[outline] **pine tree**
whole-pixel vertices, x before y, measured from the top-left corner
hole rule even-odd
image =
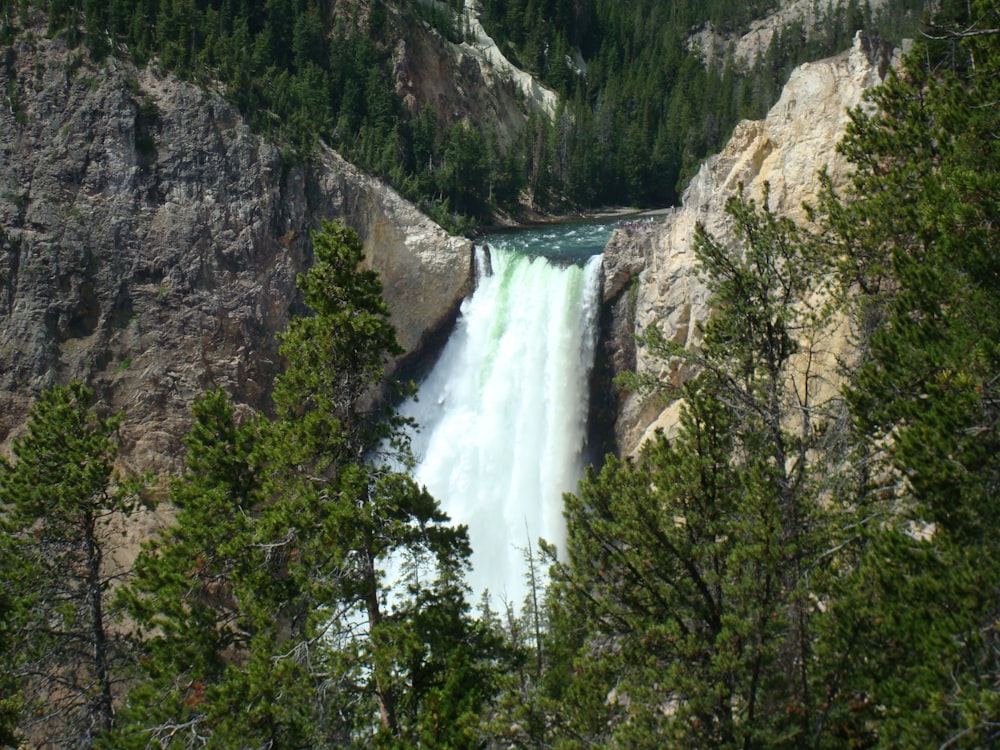
[[[0,697],[0,747],[19,747],[22,737],[18,730],[23,702],[20,680],[18,674],[25,654],[18,639],[19,634],[25,632],[26,621],[31,609],[31,600],[25,597],[20,585],[25,579],[23,562],[17,552],[10,530],[0,516],[0,568],[3,572],[3,582],[0,586]]]
[[[700,373],[680,387],[654,379],[630,381],[683,401],[678,435],[670,441],[661,436],[651,441],[635,461],[610,459],[599,474],[589,474],[576,497],[567,497],[568,563],[558,568],[557,587],[566,605],[558,621],[571,628],[565,640],[580,645],[572,658],[572,674],[564,688],[564,723],[556,732],[572,747],[592,742],[606,746],[651,747],[802,747],[812,736],[819,702],[814,690],[812,622],[817,613],[814,579],[833,536],[833,516],[820,500],[826,469],[819,450],[825,433],[821,426],[836,405],[818,400],[813,360],[820,352],[827,323],[823,310],[810,307],[810,293],[823,277],[809,243],[790,222],[777,219],[767,208],[765,190],[764,206],[734,198],[726,208],[734,220],[736,242],[724,246],[700,230],[695,247],[713,300],[713,312],[697,350],[685,350],[651,329],[645,343],[675,368],[683,362]]]
[[[113,627],[107,611],[110,589],[118,577],[108,559],[114,526],[136,508],[136,498],[117,477],[113,467],[117,453],[116,430],[121,417],[101,418],[92,409],[93,391],[78,382],[44,391],[29,414],[26,435],[13,439],[14,462],[0,461],[0,534],[0,553],[5,564],[0,596],[7,605],[2,622],[5,631],[4,655],[22,690],[21,733],[31,744],[53,743],[66,748],[92,748],[95,737],[115,724],[115,691],[123,669],[123,638]],[[5,696],[6,710],[16,707],[17,695]]]
[[[847,393],[863,450],[872,462],[853,502],[859,509],[856,563],[842,579],[830,621],[832,650],[853,655],[840,683],[857,710],[839,715],[842,735],[867,734],[872,745],[988,747],[998,739],[997,587],[998,489],[997,378],[1000,368],[998,235],[1000,154],[997,144],[997,68],[1000,58],[997,9],[990,2],[944,4],[938,26],[908,60],[903,72],[872,93],[869,109],[856,111],[842,148],[856,169],[844,202],[829,195],[824,207],[843,286],[851,294],[863,360]]]
[[[177,523],[163,538],[152,543],[137,564],[138,575],[122,599],[149,640],[143,676],[128,698],[127,717],[108,746],[247,747],[313,746],[406,747],[422,741],[436,746],[473,747],[478,743],[475,716],[490,695],[496,638],[469,617],[463,580],[470,552],[465,528],[451,526],[433,498],[401,471],[408,460],[399,422],[378,398],[387,356],[400,352],[376,274],[360,268],[364,250],[355,232],[332,222],[314,235],[315,266],[298,281],[312,315],[294,319],[280,341],[288,365],[275,387],[276,418],[238,424],[224,394],[210,393],[194,407],[195,424],[188,438],[188,472],[171,486],[171,498],[178,507]]]
[[[233,710],[220,687],[240,674],[236,664],[254,648],[254,640],[273,626],[265,614],[264,622],[253,617],[258,612],[247,604],[254,594],[247,588],[262,560],[252,545],[252,512],[261,502],[259,482],[250,455],[255,437],[252,424],[237,426],[233,409],[223,391],[211,391],[192,406],[193,426],[186,437],[188,473],[172,481],[168,500],[176,510],[175,522],[163,535],[146,543],[136,562],[130,584],[120,593],[117,603],[137,625],[146,654],[141,661],[142,675],[120,714],[117,733],[108,742],[112,747],[148,746],[197,747],[216,738],[213,730],[222,715]]]
[[[465,527],[451,527],[434,499],[379,455],[387,448],[407,456],[398,421],[379,401],[375,388],[382,380],[387,357],[400,352],[375,272],[359,270],[364,251],[356,233],[338,224],[328,224],[314,238],[316,265],[299,283],[314,316],[296,319],[282,337],[281,351],[290,363],[276,385],[275,400],[280,416],[265,444],[269,465],[276,469],[265,490],[283,500],[266,508],[259,526],[269,539],[281,540],[272,553],[282,557],[300,594],[305,634],[320,631],[344,645],[334,660],[358,649],[368,667],[369,693],[377,705],[381,741],[392,743],[414,729],[400,702],[419,701],[419,689],[414,693],[412,679],[443,657],[437,649],[446,647],[446,641],[409,643],[420,620],[450,610],[452,628],[470,629],[460,581],[470,554]],[[384,580],[386,569],[408,570],[408,582],[403,585]],[[360,641],[353,635],[360,620],[368,636]],[[386,605],[391,588],[398,601]]]

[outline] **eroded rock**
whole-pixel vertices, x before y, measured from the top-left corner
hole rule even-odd
[[[273,378],[281,368],[274,337],[302,307],[294,279],[312,263],[310,233],[326,219],[342,218],[362,235],[368,264],[380,272],[401,344],[411,352],[451,318],[472,284],[471,244],[451,237],[393,191],[324,148],[310,165],[290,164],[277,146],[250,132],[239,113],[217,93],[114,60],[98,68],[56,40],[25,36],[6,52],[0,71],[0,89],[13,92],[16,105],[0,110],[0,444],[8,444],[40,389],[75,377],[90,383],[107,411],[125,410],[123,458],[127,467],[164,472],[179,467],[190,402],[207,388],[224,387],[247,409],[267,409]]]
[[[615,259],[618,268],[643,266],[637,277],[632,314],[634,322],[633,337],[657,323],[669,339],[686,345],[697,344],[701,337],[699,325],[708,318],[708,294],[704,282],[698,278],[694,246],[695,228],[699,223],[723,243],[733,235],[724,204],[743,187],[747,196],[760,201],[765,183],[770,186],[770,206],[777,214],[805,221],[804,203],[816,199],[819,187],[819,170],[825,166],[837,186],[847,179],[847,165],[835,149],[848,123],[848,110],[859,104],[865,91],[882,80],[886,49],[872,49],[860,35],[850,50],[827,60],[802,65],[793,72],[780,97],[765,120],[740,122],[723,151],[706,161],[685,192],[682,207],[669,213],[648,239],[630,242],[618,235],[611,239],[618,256],[630,256],[630,260]],[[622,399],[615,431],[620,453],[633,454],[645,438],[657,429],[672,430],[676,424],[677,406],[662,411],[632,395]],[[640,346],[636,352],[636,369],[678,383],[691,373],[669,370]],[[847,344],[845,331],[839,340],[827,344],[831,369],[836,356]]]

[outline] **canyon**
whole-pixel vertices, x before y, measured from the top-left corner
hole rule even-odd
[[[209,388],[224,387],[243,411],[268,410],[271,384],[282,366],[274,338],[294,315],[304,313],[294,279],[311,264],[309,233],[335,217],[357,230],[365,245],[368,267],[378,270],[405,355],[390,368],[406,367],[441,344],[474,282],[472,241],[450,236],[391,189],[323,146],[303,165],[250,129],[219,91],[116,60],[96,66],[81,52],[39,35],[22,39],[7,51],[0,73],[0,87],[16,92],[17,106],[0,111],[0,311],[0,445],[9,446],[37,393],[56,382],[82,378],[95,389],[103,411],[124,411],[122,467],[164,474],[179,469],[191,400]],[[604,309],[595,378],[591,432],[599,447],[631,454],[651,430],[668,426],[672,417],[633,394],[619,394],[611,381],[624,368],[651,372],[661,365],[647,357],[634,338],[655,321],[676,341],[695,342],[708,309],[705,287],[697,278],[692,241],[697,222],[719,237],[728,231],[724,203],[741,186],[754,198],[769,183],[772,210],[801,219],[801,204],[815,196],[821,166],[842,184],[845,170],[835,151],[850,109],[886,73],[889,51],[858,39],[848,53],[797,68],[766,120],[741,122],[724,150],[706,162],[685,192],[683,204],[652,225],[616,231],[605,253]],[[477,112],[504,112],[505,132],[513,133],[526,117],[513,108],[515,82],[501,75],[488,81],[469,44],[453,45],[424,32],[398,49],[397,89],[414,109],[430,104],[456,113],[463,90],[477,91]]]

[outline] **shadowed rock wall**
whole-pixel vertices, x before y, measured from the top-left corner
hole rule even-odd
[[[471,247],[467,240],[450,237],[389,188],[352,167],[332,151],[322,148],[309,166],[290,164],[277,146],[250,132],[240,115],[219,94],[117,61],[97,66],[55,40],[35,36],[6,49],[0,59],[0,90],[11,94],[0,114],[0,443],[7,446],[40,389],[78,377],[95,388],[104,408],[126,411],[123,458],[127,466],[158,471],[178,468],[191,400],[208,388],[222,386],[249,409],[267,409],[273,377],[281,370],[274,335],[285,328],[291,314],[303,312],[294,278],[311,264],[310,232],[327,219],[342,218],[363,237],[368,265],[380,271],[401,344],[412,353],[451,319],[472,285]]]

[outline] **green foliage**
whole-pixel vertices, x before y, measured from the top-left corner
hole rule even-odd
[[[873,462],[859,500],[880,523],[863,526],[864,554],[842,586],[843,601],[864,603],[856,609],[845,604],[835,620],[842,647],[852,649],[859,664],[844,686],[853,691],[876,740],[883,745],[981,747],[997,742],[997,569],[998,489],[997,381],[1000,332],[995,321],[1000,299],[997,232],[1000,155],[996,140],[997,67],[1000,56],[996,9],[991,3],[945,4],[933,38],[912,54],[903,72],[871,94],[879,116],[856,111],[842,149],[857,169],[844,202],[829,192],[823,208],[844,288],[855,295],[853,307],[865,357],[847,393],[859,433]]]
[[[443,0],[439,2],[416,3],[416,8],[421,18],[431,25],[445,38],[454,43],[461,43],[464,39],[461,18],[464,3],[460,0]]]
[[[359,461],[382,440],[393,435],[396,425],[384,409],[367,409],[361,398],[372,395],[381,382],[387,358],[402,353],[381,294],[382,286],[375,272],[358,268],[363,260],[363,248],[357,234],[340,223],[325,223],[322,231],[313,235],[314,266],[308,274],[300,275],[298,282],[305,302],[315,315],[293,319],[287,331],[279,335],[280,352],[290,363],[275,385],[274,400],[282,421],[274,427],[292,433],[277,445],[283,449],[294,447],[298,453],[292,460],[296,465],[313,464],[318,474],[330,467],[335,472],[344,462]]]
[[[4,581],[0,586],[0,747],[18,747],[21,739],[18,729],[23,703],[20,680],[18,675],[24,656],[18,635],[25,632],[32,604],[31,600],[20,585],[25,579],[25,565],[19,556],[10,531],[0,516],[0,569],[4,574]]]
[[[652,330],[644,343],[666,359],[670,374],[693,364],[699,374],[682,387],[635,377],[628,382],[684,399],[677,437],[652,441],[635,463],[611,460],[567,501],[570,559],[556,578],[565,611],[557,619],[567,645],[558,692],[563,719],[551,731],[564,746],[827,747],[990,747],[998,742],[998,616],[997,393],[998,213],[997,10],[987,3],[945,5],[932,38],[855,113],[842,149],[856,169],[844,201],[828,185],[813,238],[748,203],[729,203],[739,246],[726,248],[700,233],[696,245],[714,307],[698,352],[686,351]],[[847,372],[846,415],[837,402],[817,403],[810,383],[815,355],[821,354],[826,312],[806,304],[822,288],[851,310],[859,360]]]
[[[223,83],[230,98],[257,130],[283,141],[293,162],[310,160],[317,141],[322,140],[403,190],[412,200],[435,202],[435,189],[425,187],[439,165],[439,149],[448,141],[450,128],[443,123],[433,122],[434,160],[417,159],[418,146],[409,126],[414,120],[395,93],[391,50],[424,4],[404,8],[402,15],[388,14],[380,1],[371,5],[348,2],[326,7],[304,0],[282,0],[278,2],[223,0],[121,0],[110,5],[88,0],[84,3],[56,2],[46,4],[50,34],[62,33],[71,47],[83,43],[94,60],[127,51],[140,65],[156,57],[160,67],[188,80]],[[13,0],[0,3],[0,35],[13,38],[23,25],[16,12],[26,10],[30,3]],[[478,183],[473,190],[478,199],[469,205],[475,219],[483,219],[488,211]],[[155,146],[150,133],[143,129],[139,149],[150,154]]]
[[[523,602],[503,601],[504,611],[498,614],[490,608],[488,595],[484,595],[479,614],[480,620],[505,643],[504,660],[498,661],[495,679],[499,698],[481,718],[481,734],[488,738],[491,748],[540,748],[549,746],[552,718],[562,710],[558,697],[559,687],[563,684],[561,667],[565,662],[561,655],[567,650],[560,630],[554,626],[554,619],[560,612],[557,605],[559,594],[551,585],[549,573],[556,560],[556,548],[540,539],[537,552],[530,543],[524,551],[526,594]]]
[[[383,3],[339,2],[326,7],[306,0],[124,0],[108,5],[89,0],[80,5],[62,0],[47,5],[50,34],[63,33],[69,45],[85,44],[94,59],[127,50],[140,64],[155,57],[163,68],[189,80],[220,82],[254,127],[285,142],[290,159],[307,161],[320,139],[389,182],[455,232],[483,221],[496,209],[513,210],[526,200],[542,211],[573,206],[672,205],[705,156],[721,147],[739,118],[764,116],[794,65],[847,48],[856,29],[896,41],[912,31],[925,0],[893,0],[876,12],[854,0],[831,5],[813,31],[793,24],[774,36],[767,51],[754,60],[737,62],[724,55],[711,65],[703,64],[702,52],[689,44],[690,33],[710,24],[721,33],[745,31],[750,21],[771,10],[771,3],[718,0],[708,3],[643,0],[491,0],[483,4],[483,21],[507,55],[559,92],[562,110],[554,122],[543,116],[523,130],[512,144],[489,143],[489,123],[448,124],[435,118],[429,133],[424,112],[407,112],[395,90],[392,50],[425,20],[455,44],[466,37],[460,1],[401,3],[390,14]],[[25,0],[4,0],[1,33],[11,37],[18,27],[15,10],[27,8]],[[156,145],[145,131],[139,145],[148,154]]]
[[[815,238],[739,201],[729,205],[740,247],[725,247],[700,234],[696,247],[715,306],[698,353],[686,352],[652,330],[644,343],[677,364],[695,365],[700,374],[686,384],[678,436],[652,442],[635,464],[612,460],[568,501],[571,558],[558,576],[566,611],[558,620],[570,644],[561,692],[564,724],[553,732],[567,745],[742,747],[989,747],[997,742],[998,683],[997,446],[997,234],[997,61],[1000,55],[996,8],[981,4],[943,8],[936,35],[912,55],[905,70],[872,93],[869,104],[855,112],[842,150],[857,168],[844,201],[827,185]],[[821,350],[825,312],[805,304],[833,271],[839,287],[829,287],[851,311],[860,359],[848,374],[849,422],[834,403],[818,404],[810,393],[808,368]],[[629,383],[677,396],[677,387],[633,377]]]
[[[224,393],[209,393],[194,406],[195,423],[188,437],[188,472],[171,486],[171,498],[178,508],[175,526],[145,549],[121,601],[147,637],[142,676],[129,695],[118,731],[108,738],[108,747],[221,747],[274,746],[411,747],[419,743],[456,748],[477,746],[477,716],[492,693],[498,638],[469,617],[462,580],[470,552],[465,527],[454,527],[427,492],[383,460],[386,450],[405,464],[408,456],[395,419],[385,409],[373,407],[387,357],[400,352],[375,273],[358,268],[364,256],[356,232],[328,222],[314,237],[315,265],[298,283],[313,315],[295,319],[281,338],[281,351],[289,363],[274,389],[278,419],[238,423]]]
[[[690,33],[709,26],[721,33],[745,33],[751,21],[773,11],[773,3],[724,0],[703,3],[651,0],[586,0],[486,0],[483,22],[507,55],[557,89],[566,109],[566,127],[556,123],[557,133],[540,137],[528,130],[522,152],[537,162],[539,149],[548,149],[544,166],[558,189],[534,195],[536,205],[565,202],[587,205],[673,205],[703,159],[720,148],[739,119],[763,117],[778,96],[793,67],[803,62],[822,58],[847,48],[857,30],[897,41],[912,34],[926,3],[916,0],[887,3],[876,15],[855,1],[814,8],[819,20],[811,33],[800,24],[791,24],[773,37],[766,51],[755,59],[739,62],[724,54],[705,65],[705,52],[690,44]]]
[[[645,342],[669,364],[693,366],[701,373],[681,387],[650,383],[670,396],[684,398],[678,434],[671,442],[660,436],[649,444],[635,463],[611,458],[599,474],[589,473],[577,497],[567,497],[568,563],[557,570],[567,641],[578,644],[571,655],[572,675],[564,689],[564,723],[554,731],[568,746],[800,747],[815,734],[819,706],[813,686],[822,679],[823,665],[814,660],[812,637],[817,577],[826,566],[823,553],[836,537],[836,516],[820,500],[827,465],[816,456],[825,436],[816,419],[837,405],[818,400],[816,376],[808,366],[826,329],[826,318],[806,302],[822,275],[809,243],[791,223],[777,219],[767,208],[737,198],[726,207],[734,222],[736,244],[724,247],[699,229],[696,251],[712,297],[713,311],[697,351],[685,350],[652,331]]]
[[[192,406],[193,425],[186,439],[188,473],[172,482],[169,499],[177,509],[175,524],[160,537],[145,544],[133,570],[132,580],[119,596],[117,602],[137,624],[147,653],[142,662],[146,680],[131,692],[119,716],[119,728],[113,745],[125,747],[160,743],[167,747],[171,736],[182,746],[194,741],[230,707],[212,691],[227,674],[226,653],[249,650],[261,631],[269,634],[274,624],[253,617],[254,611],[245,614],[237,605],[236,596],[254,596],[239,589],[251,579],[256,558],[251,549],[251,510],[259,499],[259,484],[249,457],[253,436],[250,426],[236,427],[232,408],[222,391],[209,392]]]
[[[442,148],[441,163],[435,174],[439,192],[444,195],[450,206],[459,213],[476,216],[484,215],[489,181],[489,165],[486,140],[479,130],[459,125],[450,130]]]
[[[313,315],[295,320],[280,340],[288,366],[275,389],[276,418],[240,420],[223,392],[209,392],[194,405],[185,474],[169,487],[177,522],[145,548],[117,602],[132,621],[144,649],[116,715],[110,686],[121,673],[104,609],[111,582],[100,565],[108,520],[135,507],[112,472],[116,421],[94,415],[90,391],[78,384],[44,393],[0,480],[0,742],[11,744],[36,731],[66,732],[56,743],[104,747],[795,747],[991,747],[1000,739],[998,427],[1000,412],[999,122],[1000,20],[991,2],[946,3],[932,37],[855,113],[842,149],[856,169],[844,199],[827,182],[816,235],[804,231],[743,196],[728,203],[735,239],[726,245],[698,229],[695,248],[715,309],[696,348],[683,349],[652,328],[642,342],[677,380],[630,379],[661,399],[683,398],[676,435],[655,437],[634,461],[611,458],[567,499],[567,558],[527,550],[532,597],[521,612],[469,614],[462,578],[470,552],[464,528],[451,526],[433,498],[397,468],[411,461],[398,419],[383,407],[385,363],[400,352],[376,275],[363,269],[358,235],[335,223],[314,236],[315,267],[298,282]],[[411,123],[413,158],[434,167],[405,178],[440,195],[443,215],[528,190],[541,202],[566,198],[553,174],[581,170],[574,189],[590,190],[611,157],[629,165],[612,183],[629,192],[645,190],[642,150],[618,147],[610,136],[631,127],[643,144],[653,125],[613,90],[592,101],[577,87],[574,114],[530,120],[522,158],[500,153],[494,134],[461,127],[442,138],[427,111]],[[250,58],[284,60],[298,75],[324,77],[325,20],[317,8],[296,16],[280,3],[233,24]],[[388,164],[394,151],[373,135],[388,127],[404,140],[377,72],[355,77],[323,118],[357,132],[357,147]],[[811,305],[821,290],[849,305],[858,351],[843,399],[822,395],[817,369],[830,330],[829,309]],[[682,172],[668,129],[656,126],[654,154]],[[699,113],[686,95],[669,100],[669,116],[693,128]],[[557,14],[566,4],[509,3],[510,12]],[[574,123],[607,135],[590,157]],[[678,80],[698,88],[698,65],[678,58]],[[78,10],[56,4],[52,15],[85,26]],[[573,43],[603,51],[603,37],[582,35]],[[75,695],[51,681],[72,676]],[[171,53],[193,65],[179,40]],[[543,591],[544,566],[552,566],[552,583]]]
[[[4,604],[0,628],[5,638],[0,649],[6,687],[14,688],[0,702],[5,714],[0,726],[7,741],[14,726],[37,742],[50,742],[69,747],[90,747],[97,733],[110,728],[114,723],[113,687],[123,672],[123,638],[114,631],[107,613],[108,593],[115,578],[105,557],[111,551],[113,526],[136,508],[136,498],[115,475],[116,431],[121,416],[104,419],[92,411],[93,392],[78,382],[44,391],[30,412],[26,434],[12,441],[13,462],[0,461],[0,560],[5,564],[0,596]]]

